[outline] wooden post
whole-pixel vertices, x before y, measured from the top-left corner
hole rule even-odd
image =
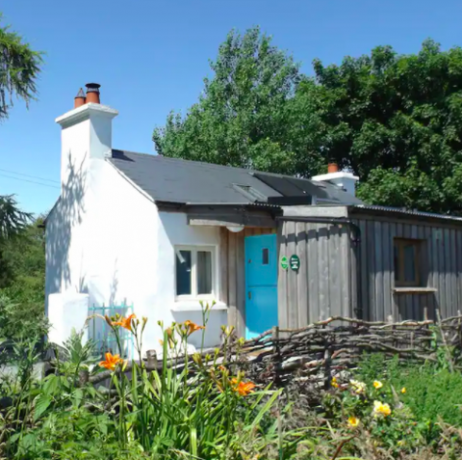
[[[280,371],[282,367],[280,350],[279,341],[279,327],[275,325],[272,329],[272,338],[274,354],[273,364],[275,376],[274,374],[274,381],[277,386],[280,384]]]
[[[444,332],[442,325],[439,309],[436,309],[436,313],[438,324],[444,347],[449,366],[452,373],[454,372],[454,368],[451,355],[449,350]]]

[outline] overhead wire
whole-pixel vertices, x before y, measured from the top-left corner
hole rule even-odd
[[[57,189],[61,188],[58,186],[60,185],[56,185],[48,184],[29,179],[21,178],[8,175],[1,173],[0,172],[0,177],[4,177],[6,178],[13,179],[38,185],[44,186]]]
[[[50,182],[57,184],[59,184],[59,180],[49,179],[33,175],[22,173],[15,171],[8,170],[6,169],[0,168],[0,171],[10,174],[12,174],[26,177],[34,179],[37,179],[41,181]]]

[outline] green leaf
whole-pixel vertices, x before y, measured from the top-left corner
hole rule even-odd
[[[36,401],[35,406],[34,416],[34,420],[37,421],[46,411],[50,405],[52,401],[51,397],[44,393],[42,393]]]

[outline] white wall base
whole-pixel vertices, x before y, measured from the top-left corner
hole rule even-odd
[[[51,325],[48,337],[49,342],[61,345],[69,338],[73,328],[78,332],[84,328],[85,322],[88,316],[89,308],[89,294],[70,293],[64,294],[56,293],[58,294],[50,294],[48,298],[48,315]],[[88,335],[84,333],[84,343],[87,339]]]

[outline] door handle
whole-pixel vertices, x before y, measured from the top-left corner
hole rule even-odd
[[[252,297],[251,292],[252,291],[248,291],[248,298],[250,301]]]

